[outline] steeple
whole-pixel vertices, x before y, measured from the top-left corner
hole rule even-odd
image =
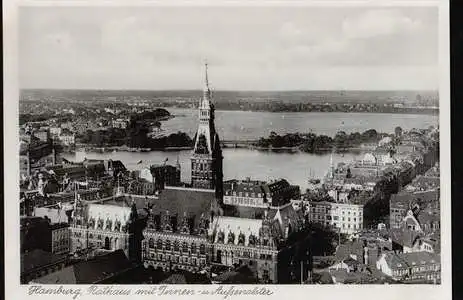
[[[333,156],[333,151],[330,156],[330,165],[329,178],[331,178],[331,180],[334,176],[334,171]]]
[[[222,154],[218,135],[215,129],[214,118],[214,106],[209,85],[208,72],[208,64],[205,62],[205,81],[203,93],[199,107],[199,123],[197,132],[195,137],[193,154],[191,160],[192,165],[191,172],[192,183],[193,187],[207,189],[214,189],[217,191],[222,191]]]
[[[205,83],[203,91],[203,96],[201,100],[200,107],[200,109],[210,109],[211,107],[211,93],[209,85],[208,76],[208,65],[206,61],[205,63]]]

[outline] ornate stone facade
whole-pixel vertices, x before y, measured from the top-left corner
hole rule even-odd
[[[130,230],[130,225],[134,220],[134,207],[105,204],[85,203],[77,199],[75,204],[72,221],[70,228],[71,232],[71,253],[78,253],[85,250],[99,249],[114,250],[122,249],[128,258],[130,256],[129,250],[130,248],[130,238],[133,233]]]

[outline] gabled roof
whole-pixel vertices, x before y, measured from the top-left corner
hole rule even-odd
[[[407,268],[409,267],[407,263],[396,254],[394,253],[386,253],[384,257],[385,260],[388,266],[393,270],[395,270]]]
[[[392,241],[402,246],[405,246],[411,248],[420,237],[420,235],[418,232],[403,228],[405,229],[391,229],[390,232],[390,236]]]

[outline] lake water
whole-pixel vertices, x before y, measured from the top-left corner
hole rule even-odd
[[[304,112],[298,113],[279,113],[259,112],[237,111],[216,111],[216,128],[222,140],[251,139],[256,139],[269,136],[272,130],[279,134],[300,132],[305,133],[314,132],[312,133],[334,136],[338,131],[342,130],[347,133],[354,132],[361,132],[371,129],[375,129],[379,132],[390,133],[394,132],[395,126],[400,126],[405,130],[409,130],[413,128],[426,128],[432,125],[436,127],[438,123],[438,116],[426,115],[392,114],[358,113],[321,113],[317,112],[311,113]],[[163,123],[162,128],[173,132],[180,131],[187,132],[190,136],[194,136],[197,127],[198,119],[198,114],[197,110],[187,109],[177,109],[167,108],[175,117]]]
[[[388,114],[348,113],[278,113],[231,111],[216,111],[216,125],[222,140],[239,139],[256,139],[262,136],[268,136],[272,130],[278,133],[289,132],[311,132],[333,136],[337,131],[342,130],[349,132],[362,132],[372,128],[382,132],[393,132],[395,127],[399,126],[406,130],[413,128],[425,128],[429,126],[437,126],[438,116],[420,115]],[[328,170],[330,163],[330,154],[320,155],[304,153],[281,153],[244,149],[223,149],[224,179],[236,178],[241,179],[248,177],[261,180],[285,178],[292,184],[300,185],[302,190],[308,186],[307,181],[309,177],[321,178]],[[175,164],[178,156],[182,169],[182,181],[189,182],[191,166],[189,159],[192,151],[174,151],[170,152],[154,151],[142,153],[124,152],[102,153],[79,153],[75,155],[65,155],[67,159],[81,161],[85,158],[121,160],[129,170],[137,170],[148,167],[152,164],[160,164],[168,157],[168,164]],[[178,109],[167,109],[177,117],[162,123],[162,127],[169,131],[183,131],[193,136],[198,123],[196,110]],[[359,155],[349,154],[334,154],[332,162],[349,162],[360,157]]]
[[[243,179],[247,177],[260,180],[268,180],[272,179],[285,178],[292,184],[300,185],[304,190],[307,186],[307,181],[309,177],[313,177],[320,178],[324,176],[330,165],[330,155],[319,155],[303,153],[276,153],[265,151],[242,149],[232,149],[228,148],[223,150],[223,154],[224,158],[223,163],[224,179],[230,179],[234,178]],[[121,160],[129,170],[139,170],[154,164],[160,164],[168,157],[168,164],[175,164],[178,156],[181,166],[181,173],[182,181],[186,182],[190,182],[190,176],[191,168],[190,161],[191,151],[171,151],[167,152],[157,151],[151,152],[117,152],[95,153],[91,152],[85,153],[80,152],[73,155],[66,154],[64,158],[75,161],[81,161],[86,158],[93,159],[106,159]],[[352,161],[360,156],[351,154],[346,154],[343,156],[339,154],[333,154],[333,163]]]

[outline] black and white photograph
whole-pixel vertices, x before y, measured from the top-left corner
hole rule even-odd
[[[91,285],[78,296],[121,295],[130,285],[142,285],[165,295],[184,295],[177,287],[206,286],[207,290],[191,290],[190,295],[240,295],[240,286],[259,293],[259,287],[281,285],[295,287],[329,285],[361,285],[442,287],[450,259],[448,224],[450,196],[441,175],[450,173],[448,164],[440,161],[449,144],[440,137],[449,130],[441,121],[448,108],[447,91],[442,92],[440,48],[440,9],[437,0],[435,5],[315,5],[175,5],[143,5],[121,6],[95,5],[18,5],[16,13],[16,61],[17,99],[7,99],[18,105],[9,117],[16,135],[10,146],[16,169],[7,213],[17,227],[8,229],[17,260],[16,279],[29,297],[66,290],[68,285]]]

